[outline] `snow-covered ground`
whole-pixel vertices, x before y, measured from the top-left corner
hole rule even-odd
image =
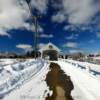
[[[0,65],[7,65],[17,63],[19,61],[16,59],[0,59]]]
[[[29,59],[21,61],[14,59],[1,59],[0,62],[0,100],[45,100],[45,96],[46,98],[48,94],[51,95],[52,95],[52,91],[49,90],[49,88],[46,83],[45,79],[47,74],[49,70],[49,66],[52,61],[48,62],[49,61],[39,60]],[[66,74],[70,76],[73,84],[74,85],[74,89],[72,90],[71,94],[74,100],[100,100],[100,78],[93,74],[91,74],[91,70],[97,71],[100,72],[100,66],[98,65],[85,62],[81,62],[72,60],[62,60],[58,61],[53,61],[58,64],[59,64],[61,68],[65,73]]]
[[[74,66],[77,65],[75,66],[80,67],[87,70],[88,71],[89,71],[93,74],[99,76],[100,76],[100,65],[94,64],[87,62],[83,62],[72,60],[66,60],[66,62],[68,62],[74,65]]]
[[[100,57],[93,57],[94,60],[100,60]]]
[[[75,100],[100,100],[100,80],[98,79],[94,76],[89,73],[85,70],[79,69],[81,68],[76,67],[70,63],[61,61],[56,62],[60,65],[62,70],[64,70],[65,74],[66,74],[70,76],[72,81],[74,85],[74,89],[71,94],[74,99]]]
[[[37,100],[45,100],[42,98],[46,98],[45,97],[49,92],[51,93],[53,93],[49,91],[49,87],[47,86],[45,81],[46,75],[49,70],[49,63],[46,62],[42,60],[37,60],[37,61],[30,59],[27,60],[22,62],[18,61],[15,63],[15,60],[8,60],[10,59],[6,60],[8,59],[2,61],[7,63],[8,63],[7,65],[3,66],[1,66],[0,77],[0,97],[4,100],[21,100],[25,99],[28,100],[32,99]]]

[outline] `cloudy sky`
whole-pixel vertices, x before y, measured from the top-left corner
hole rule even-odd
[[[30,0],[30,4],[32,7],[32,11],[33,15],[37,16],[41,16],[41,19],[38,20],[38,26],[39,38],[38,42],[39,46],[40,47],[44,46],[46,43],[51,42],[58,46],[62,51],[66,53],[70,53],[77,52],[77,51],[91,53],[100,52],[100,0]],[[23,52],[31,51],[34,46],[34,32],[35,28],[30,17],[30,13],[29,9],[25,0],[0,0],[0,51],[5,51],[22,53]]]

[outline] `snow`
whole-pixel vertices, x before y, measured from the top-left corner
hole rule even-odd
[[[0,65],[4,65],[3,66],[10,64],[9,65],[14,63],[19,62],[15,59],[0,59]]]
[[[73,84],[74,85],[74,89],[72,90],[71,94],[74,100],[100,100],[100,75],[98,74],[99,77],[96,76],[98,75],[94,75],[94,73],[90,71],[92,70],[98,72],[100,72],[100,66],[98,65],[85,62],[81,62],[73,60],[67,60],[53,61],[43,60],[37,59],[39,60],[29,59],[21,61],[20,61],[16,59],[1,59],[0,62],[0,100],[2,99],[3,100],[46,100],[44,99],[48,96],[46,95],[52,95],[52,91],[50,91],[48,86],[47,85],[45,80],[47,74],[50,69],[49,68],[50,63],[53,62],[59,64],[61,68],[65,73],[66,74],[70,76]]]
[[[94,60],[100,60],[100,57],[93,57]]]
[[[73,64],[77,64],[81,67],[82,67],[87,70],[92,72],[92,74],[95,74],[96,76],[96,74],[99,75],[100,75],[100,65],[94,64],[87,62],[83,62],[72,60],[67,60],[65,61],[69,62]]]
[[[49,70],[49,63],[46,62],[42,60],[37,60],[37,61],[30,59],[32,60],[28,60],[21,62],[14,63],[10,64],[8,63],[8,65],[2,67],[4,68],[2,72],[0,74],[1,75],[0,80],[0,97],[4,99],[2,100],[20,100],[24,99],[28,100],[28,99],[30,100],[30,98],[34,98],[34,100],[44,100],[45,96],[49,93],[50,94],[52,94],[52,90],[50,93],[49,88],[46,83],[45,80],[46,75]],[[7,62],[9,62],[9,58],[8,60]],[[14,62],[13,59],[12,62]]]
[[[41,48],[40,49],[39,51],[42,52],[46,50],[51,50],[49,49],[54,50],[55,50],[59,52],[61,51],[57,46],[50,42],[49,43],[45,45]],[[49,47],[52,46],[52,48]]]
[[[100,80],[99,80],[95,77],[89,73],[85,70],[83,70],[79,68],[78,67],[71,64],[67,62],[59,61],[58,62],[58,63],[61,67],[62,71],[63,69],[65,73],[66,74],[70,76],[73,83],[74,84],[74,88],[72,92],[71,93],[71,94],[74,99],[75,100],[100,100]]]

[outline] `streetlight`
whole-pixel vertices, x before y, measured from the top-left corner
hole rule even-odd
[[[30,2],[32,1],[30,0],[26,0],[27,4],[29,8],[32,21],[35,25],[35,29],[34,40],[34,46],[35,56],[35,60],[37,56],[38,46],[38,19],[42,16],[33,16],[32,12],[32,8]]]

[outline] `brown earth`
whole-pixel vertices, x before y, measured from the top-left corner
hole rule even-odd
[[[71,96],[71,92],[73,88],[73,83],[71,81],[70,77],[64,74],[65,73],[61,70],[59,65],[55,63],[51,63],[50,65],[50,69],[51,69],[48,73],[46,79],[47,85],[51,88],[49,89],[53,91],[53,92],[52,96],[47,95],[49,96],[45,98],[47,99],[45,100],[73,100]],[[67,69],[67,66],[66,67]]]

